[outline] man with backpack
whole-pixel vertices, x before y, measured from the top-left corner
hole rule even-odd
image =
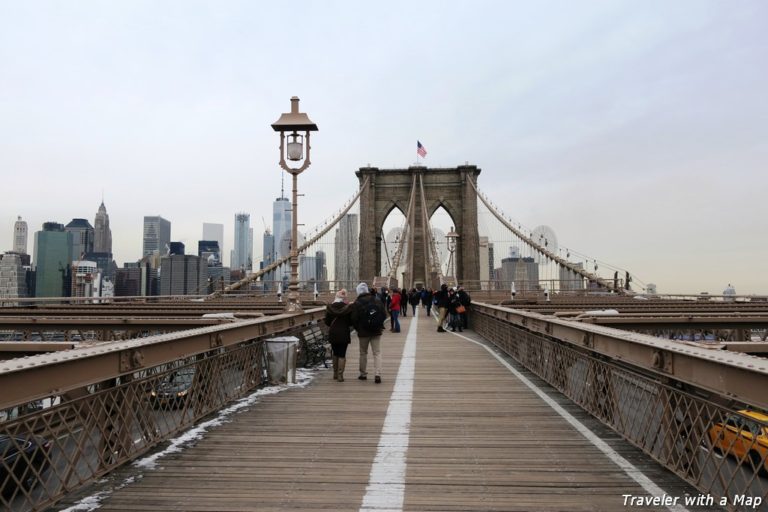
[[[367,380],[367,358],[368,348],[370,345],[374,360],[375,383],[381,383],[381,371],[382,367],[381,350],[381,337],[387,315],[384,305],[378,297],[370,293],[366,283],[359,283],[356,289],[358,295],[355,303],[355,307],[352,313],[352,322],[357,332],[359,340],[359,380]]]

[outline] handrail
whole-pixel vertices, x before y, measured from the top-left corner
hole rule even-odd
[[[318,320],[324,316],[325,308],[314,308],[299,314],[285,314],[207,327],[203,327],[126,341],[110,342],[58,352],[0,361],[0,387],[3,391],[0,397],[0,410],[23,403],[55,395],[127,374],[146,368],[193,356],[214,349],[225,347],[288,330],[293,327]]]
[[[660,377],[669,378],[768,411],[768,359],[746,354],[694,346],[643,334],[628,332],[604,326],[583,323],[521,310],[481,303],[472,303],[473,314],[494,318],[537,334],[552,338],[579,348],[655,374]],[[476,322],[483,322],[479,317]]]

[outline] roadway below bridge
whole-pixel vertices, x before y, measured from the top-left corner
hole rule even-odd
[[[402,332],[383,334],[383,383],[374,384],[370,356],[368,381],[357,380],[358,352],[354,335],[343,384],[332,380],[332,371],[318,371],[311,385],[261,397],[260,401],[206,432],[194,445],[160,459],[155,469],[122,468],[105,483],[94,485],[56,507],[60,510],[86,496],[101,491],[101,510],[257,511],[308,510],[400,510],[615,511],[636,509],[625,505],[628,496],[677,500],[678,506],[641,506],[641,510],[718,510],[714,507],[683,506],[685,497],[700,493],[626,442],[527,371],[500,355],[470,329],[462,333],[437,333],[434,319],[420,310],[418,320],[411,316],[401,319]]]

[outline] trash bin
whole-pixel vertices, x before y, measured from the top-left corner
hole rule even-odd
[[[296,365],[299,346],[299,338],[292,336],[286,336],[273,338],[266,340],[267,355],[268,363],[267,367],[269,382],[273,385],[277,384],[296,383]]]

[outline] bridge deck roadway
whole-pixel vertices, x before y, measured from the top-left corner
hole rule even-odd
[[[482,346],[450,333],[436,333],[434,321],[420,313],[418,321],[403,318],[401,334],[386,332],[383,337],[383,384],[357,380],[357,342],[353,337],[345,383],[334,382],[330,371],[321,371],[310,386],[263,397],[257,404],[233,416],[233,421],[212,428],[196,445],[161,459],[156,470],[145,470],[142,478],[113,492],[103,501],[101,510],[265,511],[290,510],[439,510],[574,511],[669,510],[665,507],[625,507],[623,494],[647,497],[657,491],[675,497],[699,494],[544,385],[545,393],[663,490],[650,491],[642,487]],[[419,326],[410,337],[416,355],[413,376],[406,369],[399,374],[398,392],[393,395],[409,329],[414,322]],[[534,383],[541,384],[536,378],[522,371]],[[465,337],[479,339],[471,331]]]

